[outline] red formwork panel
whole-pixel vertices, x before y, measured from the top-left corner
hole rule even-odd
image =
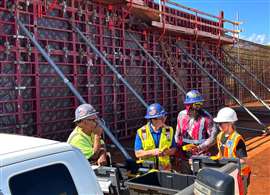
[[[37,50],[20,31],[11,13],[15,14],[33,34],[41,45],[88,102],[92,104],[99,112],[118,139],[128,138],[134,135],[136,129],[146,122],[144,119],[145,109],[129,90],[125,87],[109,69],[100,58],[93,53],[70,27],[69,22],[73,22],[87,37],[91,38],[96,46],[144,99],[148,103],[160,102],[169,111],[168,123],[175,127],[177,114],[182,107],[183,96],[177,89],[155,66],[128,36],[127,31],[131,32],[160,63],[168,72],[178,78],[186,90],[195,88],[200,90],[206,99],[205,106],[211,113],[215,113],[217,109],[224,105],[224,96],[221,90],[210,80],[189,60],[173,45],[180,37],[172,35],[164,35],[163,39],[166,43],[170,58],[174,61],[173,68],[168,65],[165,53],[160,44],[160,36],[162,32],[152,31],[145,32],[142,28],[129,28],[129,22],[126,9],[122,5],[110,7],[89,1],[69,0],[56,4],[52,10],[46,10],[46,14],[40,14],[40,4],[36,1],[0,1],[0,108],[1,112],[0,125],[0,131],[38,136],[61,140],[65,140],[73,127],[74,110],[80,104]],[[186,49],[217,78],[222,80],[223,76],[222,72],[207,59],[199,48],[196,49],[196,40],[192,37],[185,37]],[[205,43],[212,44],[213,49],[219,50],[219,44]],[[172,14],[178,14],[178,12],[172,9]],[[45,12],[45,6],[41,9]]]
[[[238,44],[224,47],[225,51],[230,53],[230,55],[234,57],[234,59],[238,61],[259,79],[269,87],[270,85],[270,73],[269,69],[270,65],[270,48],[266,46],[258,44],[243,40],[240,40]],[[233,60],[225,55],[223,62],[253,91],[259,96],[263,99],[268,100],[270,99],[270,93],[254,79],[241,67]],[[241,87],[231,78],[227,78],[225,85],[233,89],[235,94],[244,102],[251,102],[255,101],[254,97],[246,90]],[[234,102],[228,101],[228,104],[234,104]]]

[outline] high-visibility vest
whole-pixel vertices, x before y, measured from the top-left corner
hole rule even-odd
[[[137,130],[137,132],[142,142],[142,146],[144,151],[155,149],[156,147],[155,142],[152,136],[150,129],[150,123],[148,123],[148,124],[144,126]],[[162,129],[162,130],[159,142],[159,149],[162,150],[166,149],[167,147],[169,150],[172,144],[173,134],[173,128],[168,126],[167,126],[163,128]],[[170,157],[168,154],[167,156],[157,157],[151,157],[140,159],[148,162],[152,162],[154,165],[156,162],[157,159],[158,161],[158,168],[161,170],[171,170]]]
[[[70,135],[67,141],[67,143],[68,143],[77,148],[81,150],[81,151],[84,155],[87,158],[85,159],[90,159],[94,154],[94,139],[95,135],[93,133],[90,135],[86,135],[88,134],[84,133],[82,128],[78,126],[76,126],[72,133]],[[103,139],[102,141],[101,139],[100,142],[103,146],[104,142]]]
[[[182,129],[181,130],[181,133],[183,137],[183,142],[191,144],[195,144],[197,145],[202,143],[205,141],[207,133],[206,131],[207,131],[205,124],[210,122],[211,115],[206,111],[204,110],[202,110],[205,115],[206,116],[200,116],[198,120],[193,119],[195,118],[190,118],[186,110],[180,112],[177,121],[178,128]],[[192,132],[192,139],[185,137],[187,132],[187,131],[191,130]]]
[[[221,140],[224,135],[224,132],[220,132],[217,137],[217,144],[219,152],[218,155],[219,157],[232,158],[237,158],[236,152],[236,148],[240,140],[242,140],[245,144],[245,142],[241,135],[235,131],[228,137],[228,138],[225,145],[224,144],[224,149],[223,154],[221,148],[222,144]],[[244,163],[241,163],[241,175],[246,176],[247,176],[250,174],[251,170],[249,166]]]

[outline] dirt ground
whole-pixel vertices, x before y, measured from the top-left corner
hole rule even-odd
[[[251,164],[252,171],[250,185],[248,191],[248,195],[270,195],[270,139],[270,135],[266,136],[261,136],[257,133],[250,131],[241,130],[240,132],[244,137],[247,140],[246,143],[248,151],[249,161],[250,166]],[[270,125],[270,113],[265,108],[261,107],[259,103],[249,103],[247,105],[250,110],[254,112],[257,117],[265,124],[268,126]],[[242,111],[238,111],[239,119],[239,126],[261,129],[261,127],[250,117],[246,113]],[[266,102],[269,103],[269,101]]]
[[[250,164],[252,168],[251,182],[249,187],[248,194],[251,195],[270,195],[270,161],[269,163],[270,157],[270,141],[268,144],[268,148],[267,148],[251,158],[250,160]]]

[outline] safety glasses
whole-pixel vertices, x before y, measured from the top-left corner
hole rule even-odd
[[[203,103],[201,102],[195,102],[197,103],[193,103],[192,106],[193,108],[197,108],[197,109],[202,107],[203,105]]]

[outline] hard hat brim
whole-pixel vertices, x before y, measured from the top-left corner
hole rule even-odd
[[[76,119],[72,122],[77,122],[81,120],[85,119],[91,116],[97,115],[99,112],[95,112],[90,114],[89,114],[79,118]]]
[[[219,123],[233,123],[237,121],[238,120],[226,120],[216,117],[213,119],[214,122]]]
[[[200,102],[204,102],[204,99],[200,100],[196,100],[190,101],[184,101],[184,104],[191,104]]]
[[[147,119],[153,119],[163,117],[167,115],[169,113],[165,112],[163,114],[153,115],[154,116],[147,115],[146,114],[144,118]]]

